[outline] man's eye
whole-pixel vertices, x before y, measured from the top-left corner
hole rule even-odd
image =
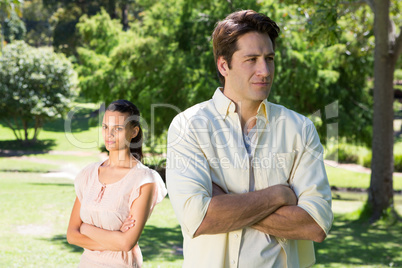
[[[253,62],[257,61],[256,60],[256,58],[251,58],[249,59],[248,60],[248,61]]]
[[[102,129],[107,129],[107,126],[103,125],[102,124]]]
[[[274,61],[274,57],[268,57],[267,60],[269,62]]]

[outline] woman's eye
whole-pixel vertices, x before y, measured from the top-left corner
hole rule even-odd
[[[103,125],[102,128],[103,129],[107,129],[107,126]]]

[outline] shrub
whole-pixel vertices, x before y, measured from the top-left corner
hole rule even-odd
[[[398,154],[400,155],[394,155],[394,171],[397,172],[402,172],[402,155]]]
[[[31,47],[22,41],[17,41],[6,46],[0,59],[0,118],[6,121],[8,127],[12,129],[14,134],[18,140],[29,140],[28,131],[30,127],[34,127],[34,132],[32,140],[36,140],[39,129],[43,126],[44,122],[53,118],[61,116],[67,111],[72,98],[75,94],[76,79],[76,75],[70,62],[64,55],[54,53],[49,49]],[[24,138],[20,132],[21,128],[24,132]]]
[[[343,163],[358,163],[358,159],[359,159],[358,155],[350,149],[344,146],[339,146],[338,151],[338,162]]]
[[[362,162],[362,164],[364,167],[371,168],[372,153],[367,153],[369,154],[364,155]]]

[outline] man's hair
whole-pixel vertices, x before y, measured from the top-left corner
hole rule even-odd
[[[280,30],[276,23],[264,14],[258,13],[252,10],[242,10],[230,14],[223,20],[218,23],[212,35],[214,56],[216,67],[218,58],[222,55],[228,64],[229,70],[231,67],[231,62],[232,56],[238,49],[237,44],[237,40],[243,35],[250,32],[268,33],[275,49],[275,40],[278,36]],[[224,78],[217,69],[220,82],[224,86],[225,82]]]

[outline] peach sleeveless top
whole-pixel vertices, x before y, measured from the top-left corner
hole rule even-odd
[[[119,230],[125,219],[129,216],[130,208],[133,202],[139,195],[141,186],[150,183],[155,183],[157,186],[154,195],[153,206],[152,204],[151,211],[157,203],[161,202],[167,193],[165,185],[160,176],[156,171],[150,169],[138,161],[137,165],[130,170],[122,179],[114,183],[105,185],[99,182],[98,175],[98,169],[104,161],[87,165],[77,176],[74,183],[77,196],[81,204],[80,216],[82,221],[100,228],[114,231]],[[79,267],[141,267],[142,263],[142,255],[138,243],[130,252],[116,251],[94,251],[85,249],[81,259]]]

